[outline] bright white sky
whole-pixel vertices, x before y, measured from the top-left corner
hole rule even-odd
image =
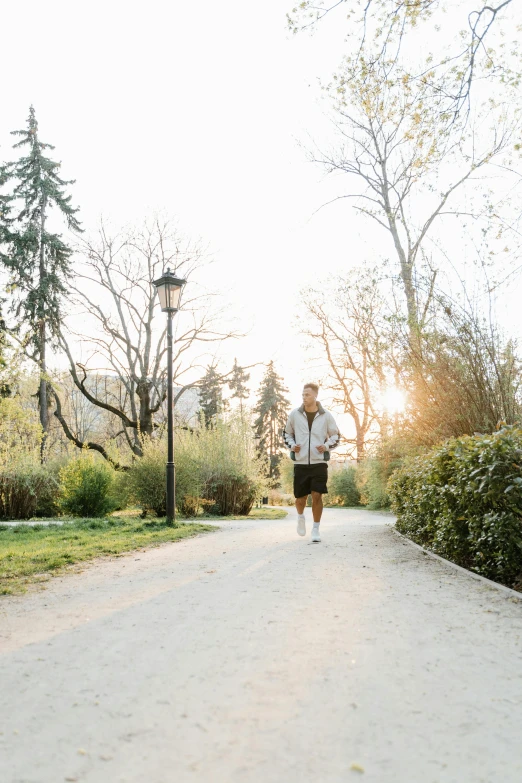
[[[50,0],[44,3],[31,1],[2,8],[3,111],[0,120],[0,157],[8,157],[9,130],[24,127],[30,103],[35,105],[42,139],[56,145],[56,157],[63,161],[63,176],[78,180],[72,191],[85,228],[92,232],[101,213],[117,224],[136,219],[157,208],[178,217],[181,230],[208,243],[217,263],[209,268],[206,283],[223,291],[241,330],[251,329],[247,338],[221,349],[224,369],[237,357],[242,365],[274,359],[289,388],[293,402],[299,402],[302,381],[314,376],[307,368],[293,316],[302,312],[299,289],[343,268],[358,265],[382,252],[384,238],[364,224],[364,234],[354,212],[342,201],[313,214],[318,207],[339,193],[339,183],[309,162],[297,142],[313,137],[322,141],[330,131],[320,104],[317,76],[327,81],[342,56],[342,34],[333,15],[314,37],[287,33],[285,16],[293,0],[162,1],[96,0],[80,3]],[[260,371],[253,374],[254,387],[259,381]]]

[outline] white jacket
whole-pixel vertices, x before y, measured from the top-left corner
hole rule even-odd
[[[290,413],[283,435],[286,446],[291,449],[294,445],[301,445],[299,453],[291,452],[291,456],[297,464],[315,464],[329,460],[330,456],[329,452],[339,444],[340,438],[340,433],[332,414],[324,409],[321,404],[317,403],[318,410],[313,420],[311,431],[309,428],[307,416],[303,405]],[[326,449],[325,453],[319,453],[316,447],[324,445]]]

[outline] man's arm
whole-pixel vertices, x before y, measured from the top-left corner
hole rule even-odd
[[[340,432],[338,427],[332,415],[328,413],[327,435],[327,439],[325,442],[325,450],[331,451],[339,445],[340,441]]]
[[[290,414],[288,418],[286,426],[282,433],[285,444],[286,447],[293,451],[299,451],[300,447],[296,445],[295,438],[295,432],[292,419],[292,414]]]

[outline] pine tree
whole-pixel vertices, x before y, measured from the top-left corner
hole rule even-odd
[[[61,179],[58,173],[61,165],[46,156],[45,151],[55,149],[52,145],[40,141],[34,108],[31,105],[26,129],[11,132],[20,139],[13,148],[28,150],[19,159],[2,167],[0,181],[14,184],[11,193],[0,202],[0,239],[3,245],[1,260],[10,272],[12,290],[17,293],[16,317],[28,327],[28,343],[33,349],[32,354],[39,366],[40,373],[39,400],[40,420],[43,432],[42,453],[49,428],[47,372],[47,348],[60,323],[60,300],[65,291],[65,281],[70,273],[70,258],[72,251],[59,235],[48,230],[49,211],[54,207],[65,220],[68,228],[75,231],[82,230],[76,215],[78,209],[71,207],[71,197],[65,194],[65,187],[75,182]]]
[[[255,434],[258,440],[258,450],[263,457],[268,456],[268,477],[273,484],[279,477],[280,473],[279,467],[282,455],[280,446],[281,440],[281,430],[285,427],[290,405],[285,396],[289,391],[284,387],[282,378],[276,374],[273,361],[271,361],[262,380],[258,393],[258,402],[254,410],[257,415],[254,425]]]
[[[203,414],[206,427],[211,427],[213,423],[223,409],[223,405],[222,384],[221,379],[214,365],[210,365],[207,369],[200,386],[200,410]]]
[[[230,396],[234,399],[239,399],[240,405],[240,410],[241,418],[243,415],[243,400],[248,399],[249,395],[249,390],[246,385],[250,378],[250,374],[246,373],[244,369],[238,365],[237,360],[235,359],[232,371],[232,375],[231,379],[228,383],[230,390],[234,393]]]

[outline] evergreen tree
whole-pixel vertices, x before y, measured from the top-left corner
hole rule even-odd
[[[10,272],[12,290],[17,296],[15,312],[20,324],[27,326],[27,343],[33,347],[32,354],[40,369],[39,403],[40,419],[43,431],[42,454],[49,426],[47,372],[47,348],[60,322],[60,300],[66,289],[65,282],[70,272],[70,258],[72,251],[59,235],[49,230],[48,223],[50,209],[55,208],[65,220],[68,228],[75,231],[82,230],[76,215],[78,209],[71,207],[71,196],[65,195],[65,187],[75,182],[61,179],[59,173],[60,164],[46,156],[45,151],[55,149],[52,145],[40,141],[34,108],[31,105],[26,129],[11,132],[21,138],[13,147],[25,151],[18,160],[1,167],[0,182],[13,184],[12,191],[0,201],[0,240],[2,244],[1,260]]]
[[[210,365],[207,369],[200,386],[200,410],[203,414],[206,427],[211,427],[213,422],[222,411],[223,407],[222,385],[221,378],[214,365]]]
[[[228,383],[230,390],[234,393],[230,396],[234,399],[239,399],[241,417],[243,414],[243,400],[248,399],[249,395],[249,390],[246,385],[250,378],[250,374],[246,373],[244,369],[238,365],[237,360],[235,359],[232,371],[232,375],[231,379]]]
[[[258,402],[254,410],[257,415],[254,425],[255,434],[258,440],[258,450],[263,457],[268,457],[268,476],[272,484],[279,478],[280,472],[279,467],[282,455],[280,446],[281,440],[281,430],[285,427],[290,406],[289,402],[285,396],[288,392],[284,385],[281,377],[276,374],[273,361],[271,361],[262,380],[258,393]]]

